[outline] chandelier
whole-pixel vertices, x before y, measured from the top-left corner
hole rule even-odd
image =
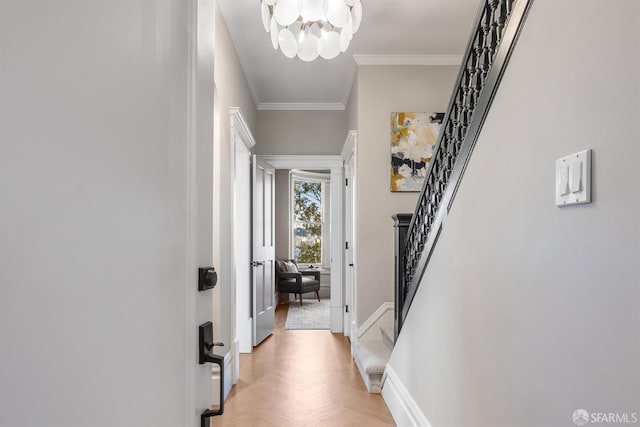
[[[291,58],[297,57],[304,61],[312,61],[319,56],[325,59],[332,59],[348,49],[350,41],[359,28],[362,18],[362,7],[361,0],[261,0],[261,6],[262,20],[265,30],[270,33],[272,44],[275,50],[279,48],[286,57]]]

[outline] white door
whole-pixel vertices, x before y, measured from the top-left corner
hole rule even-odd
[[[274,169],[253,155],[253,214],[252,295],[253,345],[257,345],[273,332],[275,321],[275,306],[277,300],[275,294],[274,265],[274,196],[275,178]]]

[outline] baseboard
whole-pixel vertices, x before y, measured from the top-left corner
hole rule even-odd
[[[391,366],[388,363],[385,370],[385,378],[383,378],[382,396],[397,426],[409,426],[432,427],[422,411],[400,380]]]
[[[224,379],[225,379],[223,392],[224,394],[224,399],[225,401],[231,389],[232,385],[232,351],[225,353],[224,360]],[[217,370],[217,365],[212,365],[212,387],[213,401],[214,405],[219,404],[220,400],[220,373],[218,368]]]
[[[347,312],[346,311],[343,315],[343,335],[344,335],[350,338],[351,336],[351,330],[352,322],[351,313]]]
[[[232,384],[236,384],[238,382],[240,374],[240,366],[239,361],[240,363],[239,352],[239,342],[237,338],[232,341],[232,343],[230,352],[234,358],[231,363],[232,369]]]
[[[355,350],[354,348],[357,337],[358,328],[357,328],[355,320],[352,319],[350,328],[351,330],[350,340],[351,346],[350,345],[351,351],[351,357],[354,358],[355,354]]]
[[[225,353],[224,364],[224,373],[225,377],[224,390],[224,399],[226,399],[231,390],[232,384],[232,361],[233,357],[231,352]]]
[[[330,329],[332,333],[341,333],[343,330],[342,326],[343,314],[343,307],[335,307],[331,306],[330,309]]]
[[[363,324],[363,325],[356,329],[352,329],[352,337],[355,333],[356,338],[361,338],[377,321],[386,311],[390,310],[394,310],[394,304],[391,302],[384,302]]]

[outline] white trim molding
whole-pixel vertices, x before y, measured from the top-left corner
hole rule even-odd
[[[331,176],[329,173],[313,172],[297,169],[290,169],[290,176],[300,179],[308,179],[313,180],[330,181]]]
[[[249,301],[249,283],[238,283],[237,272],[239,263],[249,262],[251,260],[238,260],[236,254],[238,223],[243,220],[250,221],[250,213],[237,211],[239,197],[251,199],[250,183],[251,157],[251,149],[257,144],[240,108],[236,107],[229,108],[231,130],[230,141],[231,146],[230,159],[232,170],[231,191],[232,197],[230,231],[231,237],[223,248],[229,252],[229,261],[230,277],[232,289],[230,293],[231,297],[229,303],[232,307],[232,334],[235,338],[234,343],[234,353],[236,356],[239,352],[250,353],[252,349],[252,329],[249,310],[246,306],[246,301]],[[233,379],[234,385],[238,381],[240,369],[238,357],[235,357]],[[239,176],[238,169],[242,161],[246,166],[245,179]],[[247,242],[248,248],[251,242]]]
[[[335,103],[262,103],[262,102],[257,105],[257,110],[289,111],[339,111],[344,111],[346,108],[344,103],[337,102]]]
[[[387,364],[385,370],[385,377],[383,378],[382,397],[390,411],[396,425],[401,426],[433,427],[401,381],[391,366]]]
[[[343,158],[339,155],[259,155],[258,157],[265,161],[276,169],[299,169],[322,170],[337,168],[342,168],[343,164]]]
[[[329,244],[321,244],[321,257],[322,261],[320,265],[326,274],[330,275],[332,258],[331,256],[331,237],[330,232],[333,226],[331,212],[327,207],[332,205],[333,197],[330,184],[332,177],[329,173],[314,172],[297,169],[293,169],[289,171],[289,225],[289,257],[294,259],[295,247],[295,239],[294,232],[296,227],[290,225],[295,223],[295,190],[294,192],[296,182],[300,181],[305,182],[312,182],[320,184],[321,188],[321,221],[313,223],[321,226],[322,241]]]
[[[349,307],[349,310],[345,310],[343,314],[344,334],[352,337],[355,330],[352,326],[354,320],[357,316],[356,291],[357,273],[353,266],[357,258],[357,250],[356,246],[357,238],[357,218],[356,214],[357,210],[356,196],[357,188],[357,130],[350,130],[347,135],[346,139],[341,152],[341,156],[344,162],[344,173],[345,183],[350,180],[350,185],[344,185],[343,211],[344,213],[343,233],[345,242],[349,242],[350,245],[348,249],[341,246],[340,251],[343,255],[342,259],[343,274],[344,304]]]
[[[239,135],[241,140],[248,150],[250,152],[252,148],[257,144],[248,125],[239,107],[230,107],[229,109],[231,121],[231,129]]]
[[[357,130],[349,130],[348,134],[342,149],[341,154],[342,159],[346,161],[353,155],[353,152],[356,145],[357,135]]]
[[[232,371],[232,367],[233,357],[231,352],[225,353],[224,362],[224,380],[225,378],[224,387],[224,399],[226,400],[231,390],[233,384]]]
[[[353,55],[354,59],[358,65],[431,65],[450,65],[459,66],[462,61],[462,55]]]
[[[231,352],[227,352],[224,357],[224,361],[223,365],[225,382],[223,391],[224,395],[224,401],[227,397],[231,390],[232,384],[232,367],[233,357]],[[210,365],[211,367],[212,388],[213,402],[217,402],[220,403],[220,398],[219,394],[220,386],[220,371],[218,365]]]
[[[356,337],[361,338],[384,314],[386,312],[390,310],[394,310],[394,304],[391,302],[384,302],[357,330]]]
[[[334,333],[343,332],[343,317],[344,307],[343,254],[344,241],[343,231],[344,215],[343,217],[344,181],[343,160],[339,155],[336,166],[331,168],[331,176],[330,181],[331,185],[330,196],[330,247],[331,259],[330,296],[330,330]]]
[[[231,348],[230,353],[232,356],[231,366],[232,370],[232,384],[236,384],[239,380],[240,374],[240,369],[239,344],[237,338],[232,341]]]

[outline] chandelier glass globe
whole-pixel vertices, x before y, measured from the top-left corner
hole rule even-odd
[[[266,31],[270,33],[272,46],[276,49],[280,49],[285,56],[289,58],[297,57],[304,61],[312,61],[320,56],[325,59],[332,59],[348,49],[352,37],[359,29],[362,19],[362,5],[361,0],[261,0],[261,12],[263,25]]]

